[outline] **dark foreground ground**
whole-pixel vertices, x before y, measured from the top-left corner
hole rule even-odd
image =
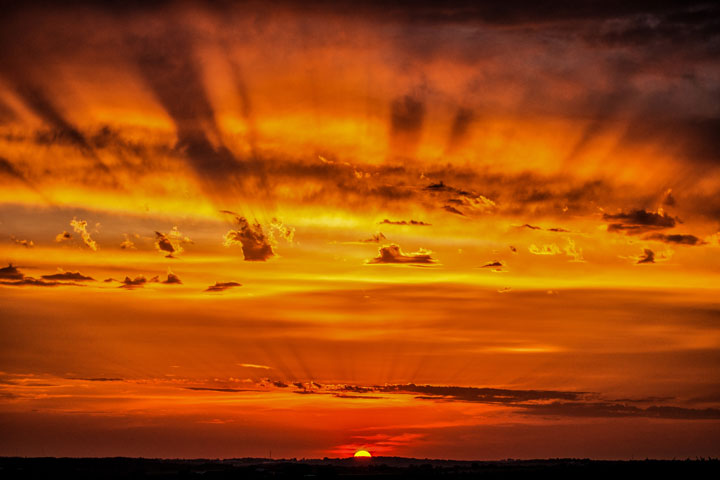
[[[376,457],[371,459],[273,460],[252,458],[219,460],[177,460],[122,458],[30,458],[0,457],[0,479],[15,479],[38,478],[47,479],[134,479],[138,478],[161,479],[199,478],[206,479],[283,479],[289,478],[318,479],[346,478],[353,479],[417,479],[434,478],[443,479],[466,478],[501,479],[529,478],[574,479],[612,479],[628,478],[641,479],[680,478],[720,478],[720,463],[717,459],[707,460],[691,460],[597,461],[577,459],[519,460],[493,461],[453,461],[412,459],[392,457]]]

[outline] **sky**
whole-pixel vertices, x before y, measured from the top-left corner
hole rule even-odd
[[[720,456],[720,9],[711,2],[505,2],[182,2],[130,2],[108,7],[86,2],[13,4],[0,19],[0,432],[0,455],[319,458],[352,456],[360,448],[378,456],[465,459],[568,457],[627,459]]]

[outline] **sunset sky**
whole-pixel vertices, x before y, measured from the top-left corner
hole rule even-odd
[[[18,2],[0,15],[0,455],[192,457],[347,457],[362,448],[374,455],[463,459],[563,457],[620,458],[720,456],[720,8],[710,2],[534,2],[339,2],[126,2],[110,8],[79,1],[60,5]]]

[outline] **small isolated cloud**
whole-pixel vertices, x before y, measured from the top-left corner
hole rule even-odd
[[[639,209],[615,214],[604,214],[602,218],[610,223],[607,228],[608,232],[623,232],[631,235],[643,233],[654,230],[660,230],[674,227],[678,219],[668,215],[660,209],[656,212]]]
[[[542,228],[538,226],[531,225],[526,223],[526,224],[521,225],[520,228],[525,228],[533,230],[541,230]]]
[[[161,253],[165,254],[166,258],[175,258],[175,254],[179,254],[184,251],[183,244],[193,243],[189,238],[181,233],[175,225],[167,234],[157,231],[155,233],[156,237],[155,244],[156,249]]]
[[[567,244],[565,247],[561,248],[556,243],[542,245],[540,248],[534,244],[530,245],[529,249],[530,253],[537,255],[559,255],[563,253],[571,258],[570,262],[577,262],[581,263],[585,261],[583,257],[582,249],[577,247],[574,241],[570,237],[566,238]]]
[[[550,244],[543,245],[539,247],[534,244],[530,245],[529,249],[530,253],[537,255],[556,255],[562,253],[561,249],[554,243]]]
[[[128,234],[124,234],[124,240],[120,243],[120,248],[123,249],[127,250],[136,249],[134,242],[131,240],[129,235]]]
[[[246,218],[241,216],[236,215],[235,219],[238,228],[230,230],[225,234],[223,245],[227,247],[238,244],[241,246],[245,261],[266,261],[275,255],[270,239],[264,232],[262,226],[257,222],[250,224]],[[233,212],[224,212],[228,214]]]
[[[638,257],[637,258],[637,264],[648,264],[655,263],[655,255],[653,251],[649,249],[644,249],[644,253]]]
[[[58,243],[69,240],[73,237],[72,236],[69,232],[65,231],[61,232],[62,233],[57,234],[55,238],[55,242],[59,242]]]
[[[499,293],[507,293],[511,291],[513,289],[510,287],[503,287],[499,289],[496,291]]]
[[[379,256],[367,261],[368,264],[433,264],[437,261],[431,257],[432,252],[421,248],[418,252],[408,253],[407,254],[402,251],[399,245],[395,244],[391,244],[379,248]]]
[[[505,266],[504,262],[500,261],[495,261],[484,264],[479,268],[487,268],[492,269],[493,272],[506,272]]]
[[[422,226],[429,226],[432,225],[423,221],[409,220],[404,220],[396,221],[385,219],[378,224],[397,225]]]
[[[34,247],[34,243],[32,240],[20,239],[14,236],[11,236],[10,239],[16,244],[22,246],[26,248],[30,248]]]
[[[387,239],[385,235],[383,233],[379,232],[366,239],[361,240],[362,243],[379,243],[382,241]]]
[[[216,282],[215,285],[210,286],[204,291],[209,292],[219,292],[235,287],[239,287],[243,285],[236,282]]]
[[[126,276],[124,280],[121,283],[123,284],[119,287],[122,288],[131,289],[141,287],[148,282],[146,278],[142,275],[141,275],[131,279],[130,277]]]
[[[41,278],[45,280],[64,281],[95,281],[95,279],[91,277],[83,275],[79,272],[68,272],[62,271],[58,273],[46,275],[42,275]]]
[[[167,284],[182,284],[182,282],[178,276],[170,271],[168,271],[167,277],[168,278],[160,283]]]
[[[87,222],[83,220],[78,220],[75,217],[70,223],[76,233],[80,234],[84,244],[94,251],[97,251],[98,247],[96,242],[92,239],[90,234],[87,230]]]
[[[644,237],[645,240],[653,240],[662,242],[667,243],[683,245],[697,246],[706,244],[706,242],[697,237],[693,235],[685,234],[668,234],[656,233]]]
[[[512,253],[517,254],[518,252],[517,248],[514,246],[510,245],[509,248],[510,249]]]
[[[269,370],[271,369],[271,367],[264,365],[248,363],[241,363],[237,365],[246,368]]]
[[[568,244],[564,247],[564,251],[567,256],[572,257],[571,262],[576,262],[581,263],[585,262],[583,255],[582,249],[576,246],[575,242],[570,238],[566,238]]]

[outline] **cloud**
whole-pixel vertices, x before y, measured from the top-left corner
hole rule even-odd
[[[526,224],[521,225],[520,228],[525,228],[535,230],[541,230],[541,227],[532,225],[526,223]]]
[[[532,243],[529,248],[530,253],[537,255],[555,255],[564,254],[572,258],[571,262],[576,262],[580,263],[585,262],[582,249],[577,247],[575,243],[571,238],[566,237],[567,245],[561,249],[556,243],[546,244],[539,247]]]
[[[643,237],[643,239],[648,240],[654,240],[669,243],[683,245],[694,245],[692,246],[703,245],[707,243],[694,235],[684,234],[668,234],[656,233]]]
[[[403,253],[399,245],[395,244],[391,244],[379,248],[379,256],[367,261],[368,264],[433,264],[437,261],[431,257],[432,252],[425,250],[421,248],[418,252],[409,253],[407,254]]]
[[[713,420],[720,419],[720,409],[714,408],[697,409],[672,406],[661,406],[655,405],[644,408],[632,405],[608,402],[593,402],[589,403],[567,402],[553,402],[544,404],[538,404],[518,405],[526,414],[537,415],[553,415],[567,417],[594,417],[598,418],[631,417],[675,419],[694,420]]]
[[[136,249],[134,242],[131,240],[128,234],[124,234],[124,239],[121,243],[119,248],[124,249],[128,250],[131,249]]]
[[[276,244],[274,235],[276,234],[289,243],[293,243],[294,237],[295,229],[285,224],[279,219],[273,218],[270,223],[269,234],[270,239],[271,243]]]
[[[568,244],[564,247],[564,251],[566,255],[572,257],[571,262],[584,263],[585,261],[583,257],[583,252],[581,248],[576,247],[575,241],[568,237],[566,239]]]
[[[603,214],[603,220],[610,222],[607,229],[610,232],[624,232],[631,235],[654,230],[660,230],[674,227],[678,220],[668,215],[661,210],[654,212],[639,209],[615,214]]]
[[[47,280],[64,281],[62,280],[75,281],[95,281],[95,279],[91,277],[83,275],[79,272],[61,272],[61,273],[42,275],[41,278]]]
[[[644,254],[638,257],[637,258],[637,264],[646,264],[655,263],[655,255],[653,251],[649,249],[644,249]]]
[[[70,223],[76,233],[80,234],[84,244],[94,251],[97,251],[98,247],[96,242],[92,239],[87,229],[87,222],[83,220],[78,220],[74,218]],[[57,236],[56,239],[57,242]]]
[[[210,286],[204,291],[209,292],[218,292],[226,290],[235,287],[239,287],[243,285],[236,282],[216,282],[215,285]]]
[[[485,264],[480,267],[481,268],[491,268],[493,272],[508,272],[505,268],[505,263],[501,261],[494,261]]]
[[[83,285],[73,282],[76,281],[94,280],[92,278],[83,276],[78,272],[73,272],[50,275],[45,275],[40,279],[26,276],[16,267],[10,264],[6,267],[0,268],[0,284],[10,286],[32,286],[43,287],[66,286],[81,286]],[[65,282],[59,280],[73,280],[74,281]]]
[[[22,246],[26,248],[30,248],[34,247],[34,243],[32,240],[20,239],[16,238],[15,236],[11,236],[10,239],[16,244]]]
[[[369,238],[360,241],[363,243],[381,243],[379,242],[387,239],[385,235],[383,233],[379,232],[375,234],[374,234]]]
[[[537,255],[556,255],[562,253],[561,249],[554,243],[550,244],[543,245],[539,247],[532,243],[529,248],[530,253]]]
[[[379,224],[398,225],[422,226],[429,226],[432,225],[423,221],[410,220],[406,221],[407,220],[394,221],[387,219],[382,220]]]
[[[62,233],[57,234],[55,238],[55,242],[59,242],[58,243],[69,240],[73,237],[72,236],[69,232],[65,231],[61,232]]]
[[[273,368],[268,366],[264,365],[248,363],[241,363],[237,365],[246,368],[259,369],[266,370],[270,370]]]
[[[465,214],[459,210],[452,206],[448,205],[444,205],[443,208],[447,211],[458,215],[465,216]]]
[[[161,253],[165,253],[166,258],[175,258],[175,254],[181,254],[184,250],[183,245],[192,242],[188,237],[179,232],[178,227],[174,226],[167,234],[161,232],[155,231],[156,238],[155,241],[155,248]]]
[[[24,274],[16,267],[9,263],[7,267],[0,268],[0,279],[9,280],[20,280],[24,278]]]
[[[178,276],[170,271],[168,271],[167,277],[168,278],[160,283],[167,284],[182,284],[182,282]]]
[[[236,215],[235,218],[238,228],[228,231],[224,237],[224,246],[229,247],[235,244],[240,244],[245,261],[265,261],[275,256],[270,240],[265,234],[261,225],[257,222],[250,224],[246,218],[241,216]]]
[[[121,283],[120,288],[131,289],[141,287],[148,282],[146,278],[142,275],[140,275],[132,279],[126,275],[125,279]]]

